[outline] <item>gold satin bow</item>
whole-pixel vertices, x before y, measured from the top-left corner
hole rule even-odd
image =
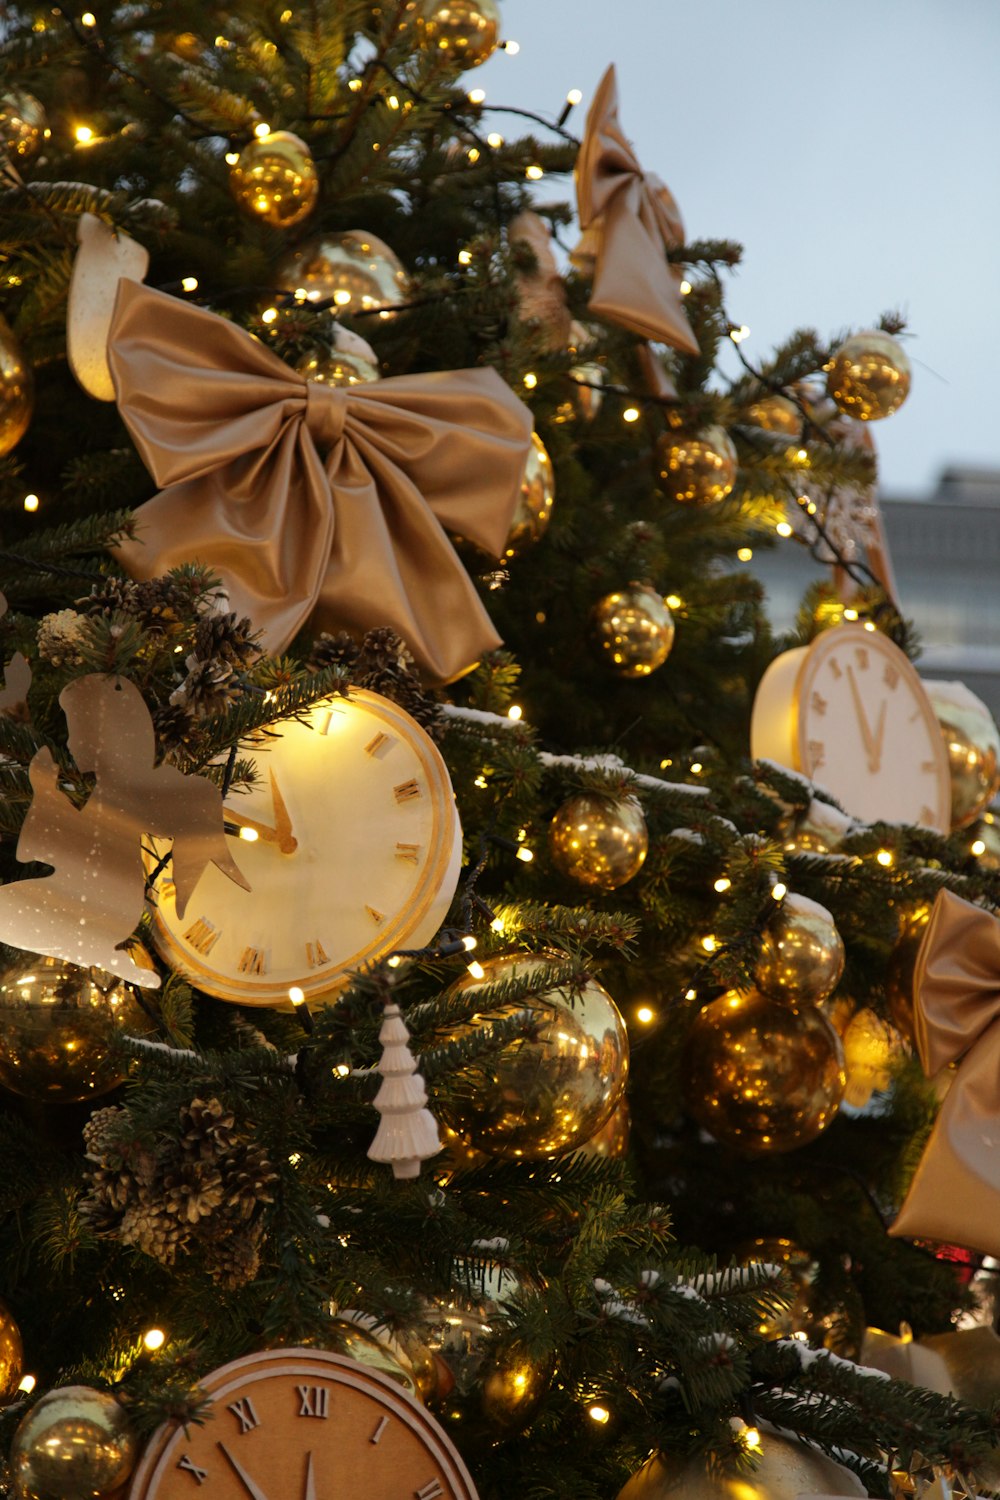
[[[446,681],[459,675],[501,642],[445,531],[445,526],[497,557],[504,550],[519,494],[532,431],[531,414],[492,369],[424,373],[340,389],[309,382],[240,328],[216,315],[135,282],[120,283],[107,352],[120,410],[139,451],[162,491],[137,510],[138,536],[117,549],[124,566],[134,577],[149,578],[185,561],[200,561],[221,576],[235,612],[251,616],[270,652],[281,651],[310,616],[315,629],[391,627],[403,638],[428,676]]]
[[[615,67],[611,64],[602,79],[589,111],[576,169],[578,212],[584,235],[572,258],[582,269],[594,265],[590,310],[644,338],[667,343],[688,354],[700,353],[685,312],[679,289],[682,273],[666,260],[666,250],[683,244],[683,225],[677,204],[665,184],[655,175],[644,173],[618,121],[618,100]]]
[[[938,893],[918,955],[914,976],[914,1017],[916,1046],[925,1072],[931,1077],[956,1060],[959,1066],[902,1207],[889,1233],[895,1236],[928,1238],[1000,1257],[1000,937],[1000,921],[948,891]]]

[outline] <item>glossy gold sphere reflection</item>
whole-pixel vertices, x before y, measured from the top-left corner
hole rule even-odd
[[[631,1130],[630,1112],[627,1100],[623,1097],[609,1119],[591,1138],[578,1148],[576,1154],[589,1159],[620,1160],[627,1157]]]
[[[832,993],[842,976],[845,960],[844,945],[830,912],[820,904],[798,894],[788,893],[765,930],[753,977],[760,991],[772,999],[787,1000],[793,1003],[819,1003]]]
[[[15,87],[0,93],[0,158],[6,155],[18,163],[25,163],[35,156],[45,137],[47,126],[45,110],[40,101],[26,90]]]
[[[883,419],[895,412],[905,400],[910,388],[911,377],[909,361],[901,344],[889,334],[879,331],[868,331],[851,337],[834,353],[826,367],[828,394],[845,414],[866,421]]]
[[[914,974],[917,957],[929,921],[930,907],[924,904],[906,919],[887,965],[885,979],[885,991],[888,1009],[892,1021],[905,1040],[912,1041],[914,1036]]]
[[[591,617],[592,634],[605,661],[620,675],[633,678],[647,676],[664,663],[673,646],[676,631],[672,615],[662,597],[647,584],[636,582],[601,598],[594,607]]]
[[[297,371],[308,381],[336,388],[343,388],[376,381],[381,378],[377,363],[363,356],[347,350],[316,351],[303,357],[296,366]]]
[[[746,1265],[753,1262],[780,1266],[789,1274],[795,1293],[794,1300],[787,1307],[765,1314],[756,1330],[766,1339],[788,1338],[797,1333],[804,1333],[822,1343],[822,1330],[812,1314],[812,1291],[819,1269],[818,1263],[810,1253],[786,1238],[755,1238],[739,1247],[734,1258],[737,1264]]]
[[[238,160],[230,169],[230,185],[239,205],[252,215],[277,228],[290,228],[305,218],[314,208],[318,194],[318,176],[308,145],[292,132],[275,131],[262,138],[255,138],[240,152]]]
[[[11,1311],[0,1298],[0,1406],[16,1394],[23,1372],[23,1346],[20,1331]]]
[[[987,706],[961,682],[943,682],[924,680],[923,685],[940,724],[948,756],[952,802],[951,815],[953,828],[965,827],[979,817],[1000,789],[1000,733]]]
[[[91,1500],[121,1487],[131,1474],[137,1455],[137,1441],[123,1407],[109,1394],[84,1386],[57,1387],[42,1396],[21,1422],[13,1437],[10,1464],[20,1500]]]
[[[575,382],[571,396],[562,402],[554,413],[554,420],[562,422],[578,419],[590,422],[596,417],[602,404],[605,373],[603,365],[595,361],[585,360],[573,366],[569,372],[569,378]],[[584,325],[574,320],[571,330],[569,349],[573,353],[592,342],[592,336]]]
[[[799,1500],[799,1496],[824,1494],[863,1499],[867,1491],[851,1471],[808,1445],[770,1430],[764,1434],[753,1470],[734,1466],[722,1471],[704,1458],[664,1457],[654,1455],[635,1473],[620,1492],[617,1500]]]
[[[384,1329],[376,1327],[374,1321],[361,1314],[348,1311],[339,1315],[329,1327],[324,1341],[324,1345],[391,1379],[413,1395],[419,1397],[418,1385],[413,1363],[399,1342]]]
[[[747,408],[747,419],[766,431],[797,439],[801,434],[803,423],[803,415],[793,401],[786,397],[776,393],[761,398]]]
[[[520,492],[505,550],[506,558],[513,558],[538,541],[544,534],[550,522],[555,496],[555,484],[553,466],[548,453],[537,433],[533,433]]]
[[[500,11],[496,0],[416,0],[410,9],[414,11],[417,31],[422,44],[432,49],[436,57],[448,65],[466,69],[475,67],[486,61],[496,49],[500,38]]]
[[[535,1159],[569,1153],[585,1143],[605,1124],[623,1095],[628,1069],[628,1041],[623,1019],[607,990],[591,978],[580,997],[571,999],[556,988],[490,1013],[509,1017],[521,1012],[533,1026],[529,1035],[512,1039],[457,1078],[453,1093],[442,1105],[442,1116],[463,1140],[496,1157]],[[452,989],[453,994],[479,990],[487,985],[533,975],[541,966],[563,962],[561,955],[512,955],[485,960],[482,981],[467,975]],[[478,1023],[474,1020],[451,1033],[457,1039]]]
[[[10,452],[24,435],[30,422],[34,401],[34,382],[32,368],[25,356],[18,339],[4,319],[0,316],[0,458]]]
[[[382,319],[394,316],[385,310],[405,301],[409,291],[409,282],[405,269],[395,252],[377,237],[360,229],[312,237],[279,262],[276,275],[277,289],[292,293],[301,292],[309,302],[330,302],[344,313],[379,312]]]
[[[658,443],[658,468],[660,488],[671,498],[681,503],[700,506],[722,501],[732,492],[737,478],[738,464],[736,449],[726,430],[720,426],[709,426],[696,435],[687,437],[665,434]]]
[[[790,1151],[813,1140],[833,1121],[845,1088],[844,1058],[839,1037],[821,1011],[811,1005],[798,1009],[783,1001],[773,1001],[753,990],[745,994],[730,993],[708,1004],[695,1018],[684,1047],[682,1069],[686,1107],[695,1120],[724,1145],[754,1154]]]
[[[0,1084],[15,1093],[37,1100],[71,1102],[98,1096],[117,1086],[123,1075],[109,1062],[108,1051],[116,1034],[126,1030],[142,1036],[152,1025],[131,991],[121,980],[99,969],[83,969],[61,959],[26,954],[0,976]],[[143,959],[132,949],[133,960],[141,964]]]
[[[905,1053],[905,1044],[899,1030],[866,1006],[856,1012],[843,1033],[843,1046],[846,1076],[844,1104],[860,1112],[868,1107],[874,1093],[883,1093],[891,1087],[894,1071]]]
[[[608,890],[616,889],[631,880],[641,869],[648,851],[648,832],[641,806],[635,798],[615,798],[595,793],[581,793],[568,798],[556,812],[549,826],[549,848],[552,860],[561,873],[581,884]]]
[[[976,845],[974,852],[979,863],[983,868],[995,871],[1000,870],[1000,824],[994,814],[986,813],[981,820],[969,828],[970,845]]]

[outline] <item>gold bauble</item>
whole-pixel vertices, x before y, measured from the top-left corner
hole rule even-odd
[[[289,228],[301,221],[313,210],[318,196],[318,176],[308,145],[294,133],[278,130],[252,141],[240,152],[237,162],[230,168],[230,186],[239,204],[252,215],[277,228]]]
[[[97,968],[83,969],[59,958],[24,954],[0,976],[0,1084],[15,1093],[33,1099],[64,1103],[83,1100],[105,1093],[121,1083],[123,1075],[108,1059],[109,1047],[115,1036],[124,1030],[142,1035],[151,1030],[151,1022],[129,988],[118,978]],[[142,965],[143,959],[134,948],[131,957]]]
[[[517,1431],[530,1420],[549,1386],[553,1370],[549,1363],[529,1358],[522,1349],[498,1349],[487,1354],[486,1347],[502,1304],[517,1296],[522,1291],[522,1280],[507,1268],[484,1268],[474,1290],[452,1298],[428,1303],[420,1320],[403,1339],[418,1376],[421,1397],[448,1422],[466,1423],[481,1415],[493,1426],[508,1431]]]
[[[592,633],[606,661],[622,676],[635,678],[649,675],[667,659],[673,646],[675,631],[672,615],[662,597],[648,585],[634,581],[626,588],[605,595],[594,607],[591,616]]]
[[[596,793],[581,793],[568,798],[556,812],[549,826],[549,850],[553,862],[560,872],[582,884],[608,890],[616,889],[631,880],[641,869],[648,851],[648,832],[641,806],[634,797],[616,798]]]
[[[906,919],[887,965],[885,980],[885,992],[890,1018],[904,1038],[912,1041],[914,1034],[914,1000],[913,985],[916,960],[930,916],[930,907],[925,905],[919,908]]]
[[[953,828],[965,827],[979,817],[1000,789],[1000,732],[987,706],[961,682],[923,680],[923,686],[940,724],[948,756],[952,799],[951,819]]]
[[[670,498],[682,503],[701,506],[721,501],[731,493],[736,481],[738,466],[736,449],[726,430],[720,426],[709,426],[693,436],[681,437],[666,433],[660,440],[658,446],[658,473],[661,487]]]
[[[350,387],[363,383],[371,383],[381,379],[377,363],[351,351],[333,349],[313,352],[303,357],[296,366],[296,370],[308,381],[336,388]]]
[[[459,1072],[456,1091],[442,1106],[442,1114],[457,1134],[476,1148],[500,1157],[533,1159],[570,1153],[590,1139],[605,1124],[623,1094],[628,1070],[628,1041],[624,1022],[610,994],[595,980],[589,979],[581,995],[571,998],[556,987],[493,1013],[508,1017],[524,1012],[533,1022],[532,1034],[506,1042],[495,1055],[480,1058],[466,1076]],[[562,954],[513,954],[485,960],[483,979],[465,976],[450,992],[454,995],[478,991],[488,984],[530,976],[545,965],[564,962]],[[478,1023],[474,1019],[451,1034],[457,1040]]]
[[[982,867],[994,871],[1000,870],[1000,824],[992,813],[986,813],[983,818],[969,829],[970,845],[975,856]]]
[[[830,995],[842,976],[845,960],[844,945],[830,912],[820,904],[798,894],[788,893],[765,930],[753,978],[760,991],[770,998],[798,1003],[819,1003]]]
[[[341,1311],[325,1332],[323,1346],[337,1351],[365,1366],[388,1377],[419,1399],[418,1383],[412,1361],[402,1345],[385,1329],[377,1326],[375,1319],[351,1310]]]
[[[879,331],[868,331],[849,338],[832,356],[825,368],[827,373],[827,392],[843,413],[864,421],[882,419],[891,415],[902,405],[909,391],[911,378],[909,361],[900,343],[889,334]]]
[[[797,439],[801,434],[803,423],[803,415],[793,401],[786,397],[776,393],[764,397],[753,403],[747,410],[746,414],[749,421],[769,432]]]
[[[22,438],[28,427],[31,418],[34,400],[34,384],[32,368],[24,354],[19,341],[5,320],[0,315],[0,458],[10,452]]]
[[[276,288],[290,293],[303,292],[309,302],[332,302],[342,312],[380,312],[382,319],[393,316],[386,309],[405,301],[409,293],[409,281],[403,265],[392,249],[376,236],[359,229],[314,237],[305,241],[279,263],[276,274]]]
[[[710,1003],[696,1016],[685,1044],[682,1068],[686,1107],[694,1119],[723,1144],[752,1154],[790,1151],[813,1140],[832,1122],[843,1095],[845,1084],[844,1059],[839,1037],[821,1011],[811,1005],[798,1009],[783,1001],[772,1001],[754,990],[744,994],[730,993]]]
[[[813,1289],[820,1267],[810,1253],[786,1238],[757,1238],[740,1247],[733,1258],[738,1265],[745,1265],[754,1262],[780,1266],[788,1273],[795,1292],[794,1300],[788,1307],[765,1314],[756,1330],[766,1339],[790,1338],[797,1333],[804,1333],[812,1340],[822,1343],[823,1329],[813,1316],[812,1307]]]
[[[36,154],[45,136],[47,128],[46,114],[42,103],[26,90],[15,87],[0,94],[0,157],[7,156],[20,163],[27,162]]]
[[[0,1298],[0,1405],[16,1394],[23,1373],[23,1346],[20,1331],[11,1311]]]
[[[589,1159],[618,1160],[627,1157],[631,1128],[630,1113],[627,1099],[622,1099],[606,1123],[587,1141],[577,1149],[576,1154]]]
[[[808,852],[825,853],[839,850],[843,837],[852,829],[852,819],[828,804],[813,800],[796,821],[791,838],[784,847],[790,852]]]
[[[416,28],[421,43],[434,51],[436,57],[448,65],[468,69],[484,63],[495,51],[500,38],[500,11],[496,0],[415,0],[410,9],[414,11]]]
[[[868,1107],[874,1093],[885,1093],[891,1086],[893,1073],[903,1054],[905,1043],[899,1031],[866,1006],[856,1012],[843,1033],[843,1047],[846,1076],[846,1083],[843,1104],[860,1113]]]
[[[10,1465],[19,1500],[93,1500],[121,1487],[131,1474],[137,1455],[137,1441],[123,1407],[108,1393],[75,1384],[51,1390],[38,1401],[16,1429],[11,1450]]]
[[[587,360],[574,365],[569,372],[569,378],[575,382],[572,398],[561,402],[554,414],[554,420],[561,422],[577,419],[592,421],[597,415],[602,404],[605,369],[601,363]],[[584,325],[574,320],[571,329],[569,349],[574,354],[580,346],[585,346],[593,341],[593,337]]]
[[[555,496],[555,485],[553,467],[548,453],[537,433],[533,433],[519,496],[505,550],[506,558],[513,558],[542,537],[549,525]]]
[[[852,1472],[810,1446],[766,1428],[761,1431],[761,1444],[755,1467],[721,1471],[702,1458],[662,1457],[654,1454],[621,1489],[618,1500],[797,1500],[803,1495],[866,1496],[866,1490]]]

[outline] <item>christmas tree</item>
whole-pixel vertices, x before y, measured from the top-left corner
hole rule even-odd
[[[898,317],[828,340],[796,332],[764,362],[745,358],[725,301],[735,242],[688,242],[671,192],[634,154],[612,69],[581,117],[530,116],[528,134],[506,139],[468,73],[503,42],[497,0],[199,4],[105,3],[89,11],[15,4],[6,12],[0,96],[0,469],[2,614],[0,992],[0,1485],[7,1496],[321,1495],[652,1498],[686,1485],[714,1495],[738,1474],[761,1493],[921,1493],[931,1476],[988,1486],[999,1429],[982,1352],[964,1385],[953,1340],[990,1340],[989,1163],[947,1158],[935,1125],[942,1093],[919,1063],[953,1061],[910,989],[933,968],[924,935],[986,951],[1000,904],[1000,864],[986,809],[999,784],[997,732],[961,690],[932,695],[916,675],[879,522],[870,422],[892,415],[910,384]],[[778,536],[797,536],[820,564],[793,639],[775,639],[749,559]],[[945,1106],[974,1111],[972,1057]],[[722,379],[718,354],[734,344],[744,373]],[[963,984],[988,991],[990,954]]]

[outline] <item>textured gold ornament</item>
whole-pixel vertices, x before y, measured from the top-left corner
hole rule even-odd
[[[45,136],[47,125],[45,110],[40,101],[26,90],[16,87],[0,94],[0,157],[5,155],[17,162],[26,162],[35,156]]]
[[[598,601],[591,614],[592,633],[605,660],[622,676],[635,678],[650,675],[668,658],[676,633],[672,615],[662,597],[649,585],[634,581],[628,587],[608,594]]]
[[[606,1123],[591,1138],[578,1148],[576,1154],[591,1159],[618,1160],[627,1157],[631,1128],[630,1114],[627,1100],[623,1097]]]
[[[470,1145],[496,1156],[533,1159],[570,1153],[590,1139],[606,1122],[623,1094],[628,1070],[628,1040],[623,1020],[609,993],[593,978],[572,1001],[556,988],[507,1007],[498,1014],[509,1016],[524,1012],[535,1022],[532,1035],[507,1042],[494,1057],[479,1060],[466,1078],[460,1073],[454,1095],[440,1109],[448,1124]],[[482,981],[467,975],[453,988],[453,994],[479,990],[487,985],[533,974],[543,965],[562,963],[562,956],[513,954],[485,960]],[[466,1035],[475,1023],[471,1022],[452,1033],[455,1038]]]
[[[11,1450],[10,1466],[20,1500],[96,1500],[123,1485],[131,1473],[137,1457],[137,1442],[123,1407],[109,1393],[78,1385],[55,1388],[44,1395],[24,1418],[15,1433]]]
[[[230,171],[230,186],[240,206],[254,216],[277,228],[288,228],[300,222],[313,210],[318,196],[318,176],[308,145],[292,132],[275,131],[262,138],[256,138],[243,149]]]
[[[819,1264],[810,1253],[787,1238],[757,1238],[740,1247],[734,1259],[742,1266],[754,1262],[780,1266],[788,1273],[795,1291],[794,1301],[787,1307],[764,1316],[757,1330],[765,1339],[789,1338],[797,1333],[804,1333],[813,1341],[822,1342],[823,1330],[813,1315],[811,1302],[813,1289],[819,1270]]]
[[[496,0],[416,0],[410,9],[414,10],[417,33],[422,44],[432,49],[437,57],[448,65],[468,69],[484,63],[494,53],[500,38],[500,11]]]
[[[103,970],[80,968],[59,958],[24,953],[16,964],[0,975],[0,1085],[30,1099],[64,1102],[79,1101],[104,1094],[122,1081],[122,1073],[109,1062],[108,1053],[113,1039],[123,1031],[142,1036],[152,1029],[151,1022],[126,985]],[[152,968],[150,958],[135,945],[132,950],[133,960]]]
[[[766,396],[756,401],[747,409],[746,416],[749,421],[769,432],[797,439],[801,434],[803,423],[803,416],[795,403],[785,396],[775,393]]]
[[[909,361],[900,343],[888,333],[870,330],[851,337],[834,353],[826,366],[828,394],[845,414],[866,421],[882,419],[891,415],[903,404],[909,391],[911,378]]]
[[[1000,789],[1000,733],[987,706],[962,683],[923,680],[923,686],[939,721],[947,750],[952,794],[952,828],[963,828],[980,816]]]
[[[702,506],[721,501],[730,494],[736,482],[738,463],[735,446],[724,428],[714,424],[695,435],[682,437],[666,433],[660,440],[658,446],[658,467],[660,486],[669,497],[681,503]]]
[[[721,1471],[700,1458],[663,1457],[655,1455],[627,1481],[617,1500],[796,1500],[805,1495],[863,1497],[867,1493],[852,1472],[809,1446],[770,1430],[761,1434],[760,1451],[754,1469]]]
[[[23,1346],[19,1328],[8,1306],[0,1298],[0,1405],[16,1394],[23,1372]]]
[[[336,388],[350,387],[363,383],[371,383],[381,378],[377,363],[359,354],[346,350],[315,351],[302,358],[295,369],[309,381]]]
[[[614,798],[596,793],[581,793],[568,798],[556,812],[549,826],[549,849],[554,864],[566,876],[582,884],[608,890],[616,889],[631,880],[641,869],[648,851],[648,832],[641,806],[635,798]]]
[[[831,914],[824,906],[800,895],[788,893],[764,933],[754,977],[759,990],[770,998],[798,1003],[820,1003],[832,993],[842,976],[845,960],[844,946]]]
[[[843,1034],[843,1047],[846,1076],[844,1104],[861,1113],[868,1107],[874,1093],[885,1093],[891,1086],[893,1073],[903,1054],[905,1043],[896,1028],[866,1007],[855,1012]]]
[[[553,1369],[548,1363],[530,1358],[522,1349],[501,1349],[486,1357],[485,1347],[502,1304],[519,1295],[525,1283],[508,1268],[484,1268],[475,1288],[459,1297],[428,1303],[419,1323],[402,1338],[417,1374],[421,1397],[449,1423],[465,1424],[480,1415],[492,1425],[509,1432],[518,1430],[530,1420],[550,1384]]]
[[[34,401],[34,382],[32,368],[24,354],[19,341],[5,320],[0,316],[0,458],[10,452],[25,434],[31,418]]]
[[[331,302],[343,312],[380,312],[385,319],[393,315],[384,310],[406,300],[409,292],[409,280],[402,263],[390,247],[377,237],[360,229],[309,238],[279,263],[276,275],[277,289],[292,293],[303,292],[309,302]]]
[[[797,1009],[786,1002],[769,1000],[755,990],[742,995],[732,992],[708,1004],[695,1018],[684,1048],[682,1068],[686,1106],[693,1118],[723,1144],[752,1154],[790,1151],[811,1141],[832,1122],[845,1088],[844,1058],[839,1037],[821,1011],[810,1006]]]
[[[533,433],[520,493],[505,551],[506,558],[513,558],[538,541],[548,529],[555,497],[555,486],[553,466],[547,450],[537,433]]]

